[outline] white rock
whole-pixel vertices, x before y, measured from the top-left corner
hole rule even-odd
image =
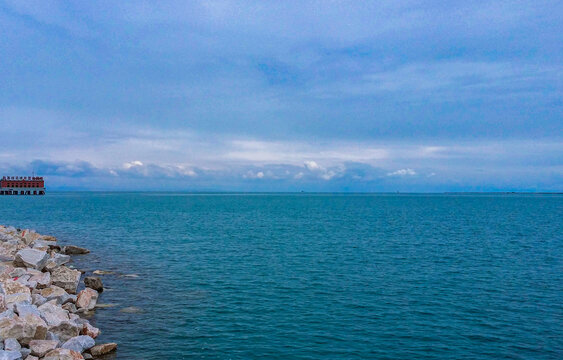
[[[74,303],[70,302],[63,305],[62,306],[63,309],[68,311],[70,313],[69,316],[75,313],[76,313],[77,309]]]
[[[46,322],[49,327],[56,326],[65,321],[68,321],[69,319],[68,311],[65,310],[60,307],[49,302],[48,302],[38,307],[42,319]]]
[[[46,356],[42,359],[45,360],[77,360],[84,359],[82,355],[72,350],[59,348],[53,350],[46,354]]]
[[[71,256],[58,253],[54,253],[52,257],[47,261],[46,268],[50,271],[57,267],[65,264],[69,262],[70,261],[70,257]]]
[[[28,293],[18,293],[14,294],[6,295],[5,298],[6,305],[8,308],[12,308],[15,303],[25,302],[29,303],[33,302],[30,294]]]
[[[83,336],[77,336],[70,339],[60,347],[68,349],[81,353],[91,348],[96,344],[93,338],[89,336],[81,335]]]
[[[66,291],[66,290],[60,287],[53,285],[39,291],[39,295],[40,295],[49,301],[54,300],[59,304],[63,304],[74,299]]]
[[[49,340],[58,341],[56,342],[60,343],[60,340],[58,336],[50,331],[48,331],[46,336],[45,340]]]
[[[4,340],[4,350],[11,351],[19,351],[21,348],[21,346],[18,341],[14,338],[8,338]]]
[[[55,268],[51,272],[51,276],[52,284],[60,287],[64,289],[71,294],[75,294],[80,280],[81,275],[81,271],[71,269],[64,266],[60,266]]]
[[[49,258],[49,254],[45,251],[33,249],[26,248],[18,251],[15,257],[14,264],[18,266],[24,266],[31,267],[38,270],[42,270],[45,266]]]
[[[47,325],[42,319],[34,315],[28,315],[23,318],[17,317],[11,318],[0,318],[0,338],[16,338],[20,343],[25,345],[29,343],[29,341],[36,339],[45,339],[47,331]]]
[[[25,317],[26,315],[31,314],[38,316],[40,316],[40,313],[37,307],[26,302],[15,303],[14,308],[15,312],[21,317]]]
[[[35,249],[47,251],[49,249],[49,245],[53,243],[49,242],[39,239],[38,239],[34,241],[33,244],[32,248]]]
[[[16,268],[12,271],[9,274],[9,276],[13,278],[16,277],[20,277],[26,274],[26,269],[19,267],[17,268]]]
[[[22,358],[26,359],[29,354],[30,356],[31,351],[27,348],[24,347],[19,350],[22,357]]]
[[[16,316],[17,316],[13,310],[14,309],[8,309],[1,313],[0,314],[0,319],[3,318],[8,318],[12,319]]]
[[[47,299],[41,295],[39,294],[32,294],[32,304],[37,305],[35,306],[40,306],[47,302]]]
[[[19,293],[27,293],[31,294],[31,292],[29,288],[28,288],[24,285],[18,282],[11,279],[1,279],[0,282],[0,293],[7,295]]]
[[[29,347],[31,351],[31,354],[40,357],[42,357],[50,351],[54,349],[59,345],[58,341],[46,340],[33,340],[29,342]]]
[[[22,359],[21,354],[19,351],[12,351],[0,350],[0,360],[20,360]]]
[[[29,280],[29,282],[35,282],[37,288],[45,288],[51,285],[51,276],[49,272],[45,272],[43,273],[37,274],[32,276]]]
[[[95,339],[101,333],[99,329],[93,326],[87,322],[83,324],[83,328],[81,332],[83,335],[87,335]]]
[[[98,293],[97,291],[90,288],[85,288],[85,289],[81,291],[78,295],[76,303],[77,308],[81,309],[79,308],[90,310],[94,309],[97,302],[98,297]]]
[[[49,332],[50,331],[58,337],[60,341],[65,342],[71,338],[79,335],[81,328],[75,324],[69,321],[63,321],[59,325],[55,326],[49,328]]]

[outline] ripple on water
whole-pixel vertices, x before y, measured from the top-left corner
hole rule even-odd
[[[100,307],[91,321],[103,331],[99,341],[118,341],[117,359],[180,359],[184,358],[229,359],[365,359],[370,358],[415,359],[561,359],[563,352],[563,283],[561,279],[563,250],[563,197],[514,195],[499,196],[393,195],[207,195],[123,193],[51,193],[41,198],[2,197],[2,222],[56,235],[62,241],[90,248],[93,253],[76,259],[73,265],[82,269],[100,270],[106,290],[100,296]]]

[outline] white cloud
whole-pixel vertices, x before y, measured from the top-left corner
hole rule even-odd
[[[401,169],[393,172],[387,173],[387,176],[414,176],[417,174],[413,169],[407,168],[405,169]]]
[[[254,172],[256,171],[249,170],[243,177],[243,178],[248,179],[262,179],[266,176],[265,175],[263,171]]]
[[[135,167],[139,167],[143,166],[143,163],[141,161],[135,160],[136,161],[128,162],[124,163],[123,166],[125,169],[129,169]]]
[[[330,171],[327,171],[321,175],[321,178],[325,180],[330,180],[335,177],[338,173],[332,170],[328,170]]]
[[[306,161],[305,160],[304,165],[308,170],[313,171],[317,171],[324,170],[314,161]]]

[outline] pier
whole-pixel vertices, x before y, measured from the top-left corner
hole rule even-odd
[[[3,176],[0,182],[0,195],[45,195],[45,186],[43,177],[31,176]]]

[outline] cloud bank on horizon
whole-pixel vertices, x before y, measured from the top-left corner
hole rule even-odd
[[[336,191],[563,191],[563,4],[559,1],[295,1],[191,1],[81,2],[0,0],[0,164],[0,172],[5,175],[27,175],[33,171],[47,178],[49,189],[136,190]]]

